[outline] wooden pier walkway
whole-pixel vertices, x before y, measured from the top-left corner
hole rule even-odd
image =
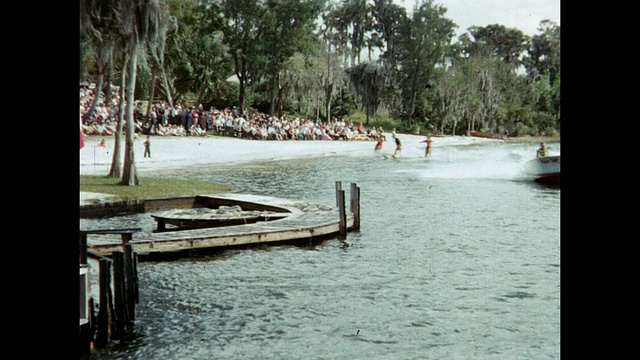
[[[190,229],[175,231],[157,232],[145,235],[141,234],[127,241],[132,245],[134,251],[141,255],[160,252],[177,252],[186,250],[207,249],[250,244],[270,243],[302,239],[308,239],[333,234],[340,234],[340,207],[331,207],[278,198],[255,195],[228,193],[212,195],[198,195],[200,199],[214,203],[235,204],[241,204],[243,209],[248,203],[252,209],[262,209],[287,213],[288,216],[275,220],[263,221],[247,224],[218,227]],[[90,240],[87,244],[91,251],[101,255],[108,256],[113,252],[122,250],[123,244],[120,237],[110,237],[102,236],[98,239]],[[345,209],[346,215],[346,228],[354,228],[354,218],[357,210],[357,227],[359,223],[359,199],[355,205],[352,200],[351,209]]]

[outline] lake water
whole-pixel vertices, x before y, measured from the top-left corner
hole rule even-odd
[[[523,174],[523,164],[534,156],[537,143],[508,143],[497,141],[480,144],[434,147],[432,159],[424,160],[421,149],[406,149],[398,161],[368,154],[353,154],[230,165],[200,166],[188,169],[164,170],[152,175],[214,181],[238,186],[245,193],[274,196],[335,206],[335,181],[342,181],[348,199],[350,182],[356,182],[361,190],[361,231],[349,232],[346,239],[330,238],[314,245],[282,245],[228,250],[214,256],[158,262],[146,261],[139,264],[140,302],[137,307],[135,327],[128,340],[94,351],[94,359],[539,359],[560,358],[560,188],[536,184]],[[99,220],[81,220],[81,229],[135,226],[152,233],[156,225],[149,214]],[[560,143],[550,143],[551,149],[559,153]]]

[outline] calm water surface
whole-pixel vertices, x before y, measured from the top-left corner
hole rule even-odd
[[[345,189],[354,181],[361,187],[361,232],[350,232],[345,240],[330,238],[315,245],[282,245],[230,250],[214,256],[160,262],[142,261],[139,266],[140,296],[135,327],[127,342],[95,351],[94,359],[521,359],[558,359],[560,355],[560,189],[538,185],[523,176],[522,165],[534,155],[537,144],[492,143],[435,147],[432,160],[422,159],[422,149],[405,149],[399,161],[362,154],[231,165],[219,165],[158,172],[152,175],[231,183],[245,193],[289,198],[333,206],[335,202],[335,181],[342,181]],[[81,229],[135,226],[152,233],[156,225],[149,214],[99,220],[81,220]],[[551,144],[559,153],[560,144]]]

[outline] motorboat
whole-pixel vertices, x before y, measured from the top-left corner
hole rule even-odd
[[[525,163],[525,170],[529,175],[533,176],[535,181],[540,182],[560,182],[560,155],[554,155],[552,156],[543,156],[530,160]]]

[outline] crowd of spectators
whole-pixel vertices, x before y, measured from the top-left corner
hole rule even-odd
[[[212,107],[208,111],[202,106],[189,106],[183,103],[177,103],[172,107],[165,101],[156,101],[147,113],[141,102],[136,102],[135,114],[136,134],[159,136],[193,136],[224,135],[247,139],[266,140],[375,140],[380,136],[384,137],[382,128],[365,129],[361,122],[356,128],[352,121],[335,118],[325,121],[313,120],[305,118],[290,118],[286,115],[273,117],[255,110],[245,110],[241,115],[237,108],[227,108],[220,110]],[[83,131],[85,135],[111,136],[116,132],[120,98],[118,86],[112,86],[112,95],[110,101],[106,100],[102,91],[91,117],[83,121]],[[91,106],[95,96],[95,84],[80,83],[80,113],[85,114]]]

